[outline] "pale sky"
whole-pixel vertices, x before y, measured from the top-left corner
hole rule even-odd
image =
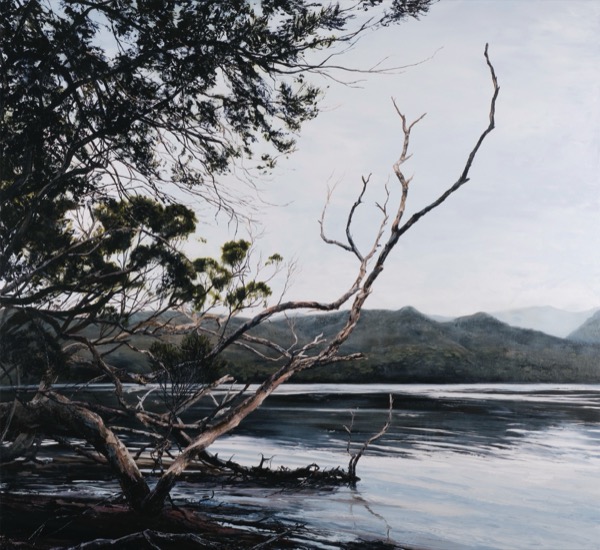
[[[407,175],[414,174],[409,197],[409,211],[422,208],[458,178],[468,154],[487,124],[492,87],[482,52],[487,41],[501,88],[494,129],[474,163],[469,183],[405,235],[388,263],[365,307],[395,309],[410,305],[428,314],[457,315],[543,305],[579,312],[600,305],[600,1],[584,0],[441,0],[419,21],[410,21],[369,34],[343,60],[347,66],[368,67],[387,57],[388,66],[408,65],[433,57],[422,64],[392,75],[361,76],[360,87],[346,87],[331,81],[318,118],[304,126],[296,153],[281,162],[275,174],[261,186],[264,202],[282,206],[264,207],[260,216],[263,234],[257,246],[266,255],[276,251],[299,265],[286,298],[332,300],[354,280],[357,264],[351,256],[320,241],[318,222],[329,184],[338,183],[326,224],[330,237],[343,238],[346,212],[360,188],[360,176],[372,173],[372,186],[353,235],[364,244],[377,228],[379,217],[372,205],[383,198],[383,184],[397,188],[391,167],[399,155],[401,141],[400,122],[389,99],[393,96],[409,119],[428,114],[413,130],[412,158],[406,166]],[[218,228],[203,225],[199,231],[214,245],[229,237],[224,219]],[[204,255],[210,249],[198,246],[193,253]]]

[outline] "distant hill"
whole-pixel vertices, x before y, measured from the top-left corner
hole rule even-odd
[[[575,330],[569,334],[568,339],[579,342],[583,342],[600,344],[600,311],[598,311]]]
[[[532,329],[541,331],[554,336],[565,338],[579,327],[588,319],[597,312],[599,308],[578,312],[572,312],[563,310],[548,306],[542,306],[538,307],[530,307],[490,313],[495,318],[510,325],[515,327]]]

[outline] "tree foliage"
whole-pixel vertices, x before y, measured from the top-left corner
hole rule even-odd
[[[195,230],[195,215],[180,199],[184,191],[206,203],[235,214],[236,198],[218,179],[237,162],[258,155],[257,166],[273,166],[275,155],[292,152],[295,132],[317,114],[319,91],[306,76],[312,71],[326,70],[327,54],[316,62],[314,56],[348,43],[369,28],[426,12],[432,0],[408,0],[401,2],[364,1],[346,8],[331,2],[313,3],[302,1],[181,0],[164,2],[0,0],[0,271],[0,306],[45,306],[75,314],[90,313],[107,307],[117,290],[137,285],[161,264],[159,298],[192,300],[199,306],[203,301],[202,290],[192,288],[194,269],[176,252],[176,245]]]

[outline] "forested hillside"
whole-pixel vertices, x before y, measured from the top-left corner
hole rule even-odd
[[[397,311],[381,310],[364,310],[356,330],[341,349],[342,353],[364,353],[364,360],[342,362],[331,368],[300,373],[297,381],[366,383],[373,382],[414,383],[419,382],[442,383],[510,382],[600,383],[600,343],[591,338],[583,342],[597,320],[592,318],[567,340],[537,331],[512,327],[485,313],[480,313],[444,322],[438,322],[409,306]],[[337,332],[345,321],[345,312],[330,313],[275,320],[257,327],[252,335],[273,341],[285,348],[292,346],[296,339],[301,342],[311,341],[315,334],[322,334],[323,340]],[[227,370],[239,381],[255,382],[272,370],[277,363],[268,359],[270,353],[268,349],[263,350],[266,357],[259,357],[240,347],[234,347],[225,354],[228,364]],[[113,352],[112,362],[130,368],[132,360],[138,362],[136,370],[143,372],[149,368],[146,363],[139,363],[141,357],[124,346]],[[135,347],[149,348],[156,337],[134,336]],[[182,337],[162,333],[161,340],[176,341]],[[242,321],[235,320],[232,328]]]
[[[571,341],[551,336],[537,331],[512,327],[484,313],[480,313],[446,322],[436,322],[408,306],[398,311],[371,310],[363,312],[356,330],[341,350],[349,353],[362,352],[366,358],[357,362],[339,364],[333,369],[303,373],[299,379],[312,381],[383,382],[409,383],[414,382],[600,382],[600,345]],[[325,337],[334,331],[342,321],[342,314],[301,317],[293,321],[299,338],[322,331]],[[269,366],[263,361],[239,352],[230,357],[234,371],[240,378],[251,380]],[[278,321],[262,327],[272,338],[285,333],[286,321]]]

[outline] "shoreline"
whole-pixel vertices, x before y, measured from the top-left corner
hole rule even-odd
[[[186,549],[291,549],[356,550],[363,548],[386,550],[426,550],[382,540],[333,541],[326,535],[297,524],[292,525],[263,513],[259,519],[252,519],[240,506],[220,504],[217,510],[195,506],[170,505],[157,517],[142,516],[118,501],[99,501],[91,497],[72,495],[68,498],[49,495],[16,494],[0,490],[0,546],[5,549],[44,550],[63,548],[93,549],[112,548],[129,548],[133,542],[136,548]]]

